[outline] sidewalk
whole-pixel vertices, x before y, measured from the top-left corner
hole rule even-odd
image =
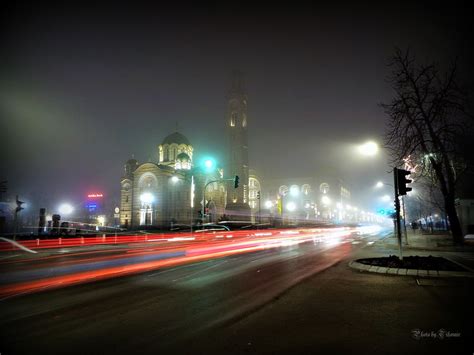
[[[415,234],[412,230],[408,230],[408,244],[406,244],[406,238],[402,235],[402,251],[403,257],[418,256],[425,257],[430,256],[437,257],[441,257],[461,266],[471,272],[470,275],[463,275],[465,276],[474,277],[474,242],[468,239],[463,246],[454,245],[451,236],[445,233],[429,234],[423,234],[418,230]],[[392,234],[389,236],[379,240],[369,247],[364,249],[364,258],[368,258],[387,257],[391,255],[398,256],[400,255],[399,247],[397,238]],[[448,276],[452,273],[452,276],[463,276],[461,273],[440,271],[431,273],[424,270],[419,271],[407,269],[389,269],[381,267],[378,271],[376,266],[371,267],[357,263],[353,260],[351,266],[364,271],[376,272],[393,274],[419,276],[433,276],[437,277]]]
[[[472,354],[474,350],[474,326],[472,322],[474,309],[471,305],[474,292],[474,279],[463,278],[421,279],[415,276],[401,276],[374,274],[358,271],[347,267],[350,260],[368,257],[387,256],[398,249],[391,237],[355,251],[348,259],[314,276],[290,290],[260,310],[234,324],[214,330],[212,340],[212,354],[238,354],[242,353],[257,354],[311,354],[315,353],[352,354]],[[433,239],[442,241],[443,237],[428,238],[426,242],[414,235],[413,246],[426,248],[422,253],[454,253],[451,251],[439,251]],[[204,335],[190,344],[197,353],[210,349],[209,338]],[[413,249],[406,253],[419,254],[420,249]]]

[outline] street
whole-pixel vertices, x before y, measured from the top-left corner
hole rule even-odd
[[[151,271],[135,275],[15,297],[6,297],[1,302],[1,314],[2,354],[39,352],[56,353],[68,352],[87,353],[137,352],[150,352],[182,346],[199,334],[234,322],[262,307],[302,280],[347,258],[352,252],[378,236],[358,236],[350,233],[341,238],[311,239],[303,243],[239,254]],[[50,256],[45,260],[29,259],[33,265],[46,264],[48,268],[54,265],[63,265],[80,258],[80,253],[58,259]],[[14,268],[25,268],[24,262]],[[88,257],[97,256],[88,251]],[[111,251],[102,251],[109,255]]]
[[[304,242],[291,245],[286,237],[284,246],[245,252],[206,260],[161,268],[151,271],[72,286],[15,296],[4,297],[1,303],[2,354],[59,353],[93,354],[124,353],[210,353],[214,354],[233,353],[361,353],[370,351],[376,353],[472,353],[472,307],[468,308],[474,288],[472,279],[424,279],[363,273],[350,269],[347,264],[351,259],[384,252],[386,231],[375,234],[346,233],[336,238],[307,238]],[[8,268],[25,271],[32,265],[64,266],[73,262],[78,264],[111,257],[115,260],[128,251],[143,252],[144,244],[127,247],[122,246],[113,252],[107,246],[94,251],[67,253],[59,257],[57,251],[43,258],[33,257]],[[443,329],[454,334],[451,339],[414,338],[414,332],[437,333]],[[2,267],[8,266],[7,258],[2,260]],[[188,249],[194,244],[186,241]],[[174,243],[171,249],[180,249]]]

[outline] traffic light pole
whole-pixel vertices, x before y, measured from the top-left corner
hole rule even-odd
[[[399,248],[400,260],[404,259],[403,258],[402,249],[401,236],[401,232],[400,211],[400,203],[398,191],[399,191],[398,186],[398,169],[394,167],[394,189],[396,216],[396,226],[395,226],[397,237]]]
[[[227,179],[223,179],[213,180],[206,183],[203,190],[203,207],[202,212],[203,218],[203,222],[206,215],[206,190],[209,184],[210,185],[212,183],[226,181],[235,181],[235,178],[229,178]],[[204,223],[202,223],[202,229],[204,229]]]
[[[403,219],[403,223],[405,239],[405,245],[408,245],[407,233],[406,220],[405,203],[405,199],[406,198],[402,197],[402,205]]]

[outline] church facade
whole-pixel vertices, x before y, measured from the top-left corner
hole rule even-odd
[[[135,159],[128,160],[124,166],[124,174],[121,180],[120,226],[133,229],[147,227],[166,228],[175,224],[193,224],[201,222],[217,222],[220,218],[243,220],[250,220],[253,209],[249,205],[249,178],[247,128],[247,96],[244,90],[242,76],[236,73],[229,93],[226,122],[229,145],[228,150],[228,158],[223,168],[198,166],[193,163],[194,148],[186,136],[176,131],[164,138],[156,153],[157,161],[140,163]],[[239,176],[239,186],[235,189],[233,180],[234,176]],[[201,211],[206,211],[206,217],[202,218]],[[251,185],[255,186],[254,176]]]

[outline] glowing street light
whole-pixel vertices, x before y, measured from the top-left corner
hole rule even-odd
[[[106,220],[105,216],[101,215],[97,217],[97,221],[100,226],[105,226],[105,222]]]
[[[286,206],[286,209],[291,212],[295,211],[296,207],[296,204],[293,202],[288,202]]]
[[[384,185],[384,183],[380,181],[378,181],[375,186],[377,188],[382,188]]]
[[[382,195],[382,200],[386,202],[390,201],[391,199],[392,198],[388,195],[384,195],[383,197]]]
[[[329,205],[331,202],[330,198],[327,196],[323,196],[321,199],[322,204],[325,205]]]
[[[58,209],[59,213],[63,215],[68,215],[72,213],[74,209],[71,204],[66,203],[64,203],[60,205]]]
[[[269,200],[268,199],[265,203],[265,207],[268,209],[269,209],[273,207],[273,202]]]
[[[293,196],[298,196],[299,192],[299,187],[296,185],[292,185],[290,188],[290,195]]]
[[[175,176],[174,175],[171,179],[171,180],[173,183],[177,183],[179,181],[179,177]]]
[[[372,141],[369,141],[363,144],[358,147],[359,153],[365,156],[372,156],[376,155],[378,151],[378,144]]]

